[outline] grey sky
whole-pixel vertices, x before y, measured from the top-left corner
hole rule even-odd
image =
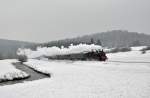
[[[109,30],[120,29],[150,34],[150,0],[0,0],[0,38],[29,41],[38,42],[43,42],[70,37],[80,36],[82,35],[105,31]]]

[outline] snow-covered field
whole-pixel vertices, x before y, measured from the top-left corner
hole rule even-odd
[[[145,55],[144,53],[143,55],[142,52],[140,50],[145,47],[132,47],[132,51],[127,52],[123,53],[122,52],[114,53],[107,54],[107,55],[109,59],[109,61],[123,61],[131,63],[129,62],[136,62],[134,63],[139,62],[141,63],[144,62],[142,63],[146,62],[150,62],[150,51],[146,51]]]
[[[18,49],[17,54],[20,55],[25,55],[29,58],[36,58],[44,56],[48,56],[63,55],[77,53],[86,52],[94,50],[102,49],[102,47],[98,45],[91,44],[91,45],[86,44],[82,44],[76,45],[71,44],[68,48],[64,48],[63,46],[60,48],[55,46],[51,47],[37,47],[36,51],[34,51],[30,49]]]
[[[12,80],[15,79],[20,78],[24,78],[30,76],[28,74],[15,68],[12,64],[14,62],[16,62],[16,60],[0,60],[0,81]]]
[[[43,61],[30,59],[26,64],[28,64],[28,66],[33,67],[36,69],[50,73],[52,73],[52,77],[50,78],[35,81],[6,86],[0,87],[0,94],[2,98],[150,98],[150,65],[149,61],[150,55],[150,50],[149,52],[148,50],[146,54],[141,54],[141,52],[137,51],[134,51],[130,52],[118,53],[112,54],[108,54],[108,56],[109,60],[107,62],[89,61]],[[116,62],[116,61],[120,61],[121,62]]]

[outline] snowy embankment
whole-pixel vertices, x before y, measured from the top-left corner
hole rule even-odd
[[[14,62],[16,62],[16,60],[0,60],[0,82],[2,82],[12,80],[21,79],[29,77],[30,76],[26,73],[15,68],[12,64]]]
[[[44,74],[50,77],[51,76],[51,72],[49,72],[46,70],[44,69],[46,68],[42,68],[43,65],[45,64],[38,60],[28,60],[30,61],[23,63],[25,64],[32,69],[37,72],[40,73]],[[41,65],[41,67],[39,67],[36,65]]]

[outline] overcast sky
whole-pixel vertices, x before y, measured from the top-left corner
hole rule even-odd
[[[91,34],[97,32],[120,29],[150,34],[150,0],[0,0],[0,38],[29,41],[38,42],[43,42],[71,37],[82,36],[80,35]]]

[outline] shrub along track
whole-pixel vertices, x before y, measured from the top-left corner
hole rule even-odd
[[[5,81],[0,83],[0,86],[9,85],[18,83],[22,83],[26,81],[32,81],[41,79],[45,78],[49,78],[50,76],[50,74],[45,74],[37,71],[31,68],[26,65],[22,64],[19,62],[15,63],[13,63],[14,67],[24,72],[25,72],[30,75],[29,77],[22,79],[15,79],[11,81]]]

